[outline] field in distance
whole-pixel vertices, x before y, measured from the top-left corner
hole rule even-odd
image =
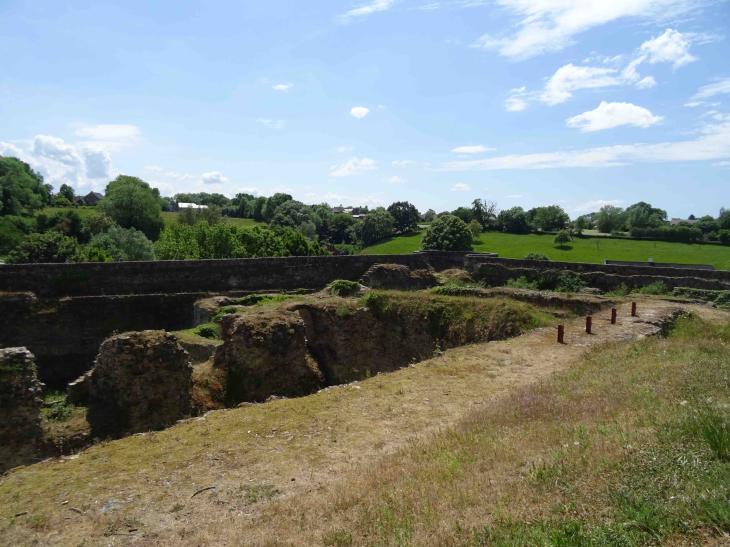
[[[711,244],[692,244],[656,241],[598,238],[575,239],[564,249],[555,248],[552,235],[529,234],[525,235],[509,234],[497,232],[484,232],[474,243],[474,251],[479,252],[494,252],[505,258],[523,258],[529,253],[540,253],[556,261],[602,263],[605,259],[635,261],[646,261],[650,258],[657,262],[668,262],[694,264],[710,264],[719,269],[730,270],[730,247]],[[406,254],[419,250],[424,232],[414,235],[394,237],[384,242],[365,248],[361,254]]]

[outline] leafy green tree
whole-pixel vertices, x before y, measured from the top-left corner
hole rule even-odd
[[[475,239],[479,237],[482,231],[482,226],[478,221],[474,220],[472,220],[468,225],[469,230],[472,234],[472,238]]]
[[[271,226],[275,226],[297,228],[306,222],[311,222],[316,226],[314,215],[310,207],[298,201],[292,200],[287,200],[277,207],[275,213],[270,221]]]
[[[516,234],[528,233],[530,229],[525,211],[520,207],[514,207],[500,212],[497,218],[497,223],[501,230],[511,233],[518,233]]]
[[[716,232],[719,230],[720,226],[717,220],[711,216],[707,215],[702,217],[696,222],[694,226],[701,230],[703,234],[708,235]]]
[[[438,218],[431,224],[427,230],[422,243],[422,249],[427,250],[460,251],[467,251],[472,250],[472,234],[464,221],[453,215],[446,215]]]
[[[531,209],[526,214],[529,223],[537,229],[544,231],[554,231],[566,228],[570,220],[569,216],[565,212],[559,205],[550,205]]]
[[[625,220],[626,224],[629,229],[636,228],[645,228],[658,227],[665,223],[667,219],[667,212],[661,209],[652,207],[651,204],[644,202],[639,202],[628,207],[625,213]]]
[[[570,234],[565,230],[561,230],[554,236],[554,246],[561,248],[565,248],[567,245],[572,240]]]
[[[59,190],[59,195],[63,197],[71,203],[73,203],[75,198],[75,192],[72,186],[66,184],[62,184]]]
[[[624,227],[625,219],[625,214],[624,210],[618,207],[610,205],[605,205],[600,209],[596,218],[596,224],[600,233],[611,233],[620,230]]]
[[[423,215],[422,220],[426,223],[431,223],[436,217],[436,212],[432,209],[428,209]]]
[[[378,208],[368,214],[360,221],[353,226],[353,230],[356,241],[363,246],[368,246],[388,238],[392,236],[395,222],[392,216],[383,208]]]
[[[475,199],[472,203],[472,218],[478,222],[483,228],[485,230],[492,228],[496,225],[497,216],[496,211],[497,205],[493,202],[488,202],[482,199]]]
[[[291,195],[283,193],[275,193],[274,195],[266,199],[261,211],[262,220],[266,222],[271,222],[279,207],[288,201],[294,200]]]
[[[439,216],[450,215],[460,218],[463,222],[468,224],[472,220],[474,220],[474,213],[473,209],[465,207],[459,207],[450,213],[445,213],[439,214]]]
[[[31,215],[34,211],[47,205],[49,201],[48,186],[43,184],[43,178],[27,164],[16,158],[0,156],[0,216],[12,215],[17,216]]]
[[[394,230],[398,233],[403,234],[417,231],[420,214],[417,208],[412,204],[406,201],[393,202],[387,209],[388,213],[394,218]]]
[[[141,231],[131,228],[125,228],[115,225],[104,232],[97,234],[91,238],[88,246],[96,250],[100,251],[106,256],[115,261],[137,261],[154,260],[155,256],[153,244]]]
[[[0,256],[5,255],[19,245],[28,234],[32,233],[34,225],[33,221],[31,217],[24,217],[12,215],[0,216]]]
[[[352,243],[351,228],[355,223],[356,221],[351,215],[344,213],[335,213],[333,216],[330,232],[330,241],[335,244],[344,243]]]
[[[164,225],[161,216],[161,209],[159,197],[159,192],[155,192],[147,183],[136,177],[121,175],[107,185],[105,198],[99,204],[100,210],[109,216],[123,228],[135,228],[141,231],[151,240],[157,239]]]
[[[81,242],[86,241],[86,235],[83,229],[83,222],[81,216],[74,210],[61,210],[48,215],[41,213],[36,216],[36,228],[38,232],[45,232],[51,230],[57,231],[67,236],[72,237]]]
[[[720,229],[730,229],[730,209],[726,210],[725,208],[721,208],[719,216],[717,220]]]
[[[192,226],[185,224],[176,223],[165,227],[161,233],[159,238],[154,245],[156,255],[159,260],[183,260],[188,259],[192,260],[201,258],[196,233]]]
[[[79,251],[79,245],[75,239],[64,235],[57,231],[50,231],[43,233],[33,233],[26,237],[8,256],[9,263],[58,263],[71,262],[77,259]]]

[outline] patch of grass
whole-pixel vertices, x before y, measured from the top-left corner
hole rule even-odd
[[[69,420],[73,414],[75,406],[72,404],[67,402],[65,393],[61,391],[50,391],[44,395],[44,404],[42,410],[42,416],[49,421],[61,422]]]
[[[667,294],[669,290],[665,283],[661,281],[658,281],[645,285],[632,291],[639,294],[650,295],[660,295]]]
[[[341,279],[336,279],[327,286],[332,295],[342,297],[353,296],[359,293],[360,289],[360,285],[358,282]]]
[[[572,249],[560,249],[553,246],[553,235],[529,234],[522,235],[497,232],[483,232],[474,246],[474,252],[494,252],[505,258],[522,258],[531,253],[538,253],[556,261],[602,263],[606,259],[646,262],[651,256],[656,262],[668,262],[692,264],[710,264],[719,269],[730,269],[730,254],[725,246],[710,244],[695,244],[625,239],[583,238],[575,238],[571,243]],[[415,235],[396,237],[363,249],[361,254],[406,254],[420,250],[423,233]]]
[[[700,436],[702,437],[717,459],[726,462],[730,462],[730,414],[726,409],[724,413],[720,413],[716,408],[708,408],[698,412],[696,419],[696,428]]]
[[[193,334],[204,338],[218,340],[221,336],[221,330],[220,325],[214,322],[210,322],[199,325],[192,330]]]
[[[528,280],[525,276],[521,276],[514,279],[507,280],[506,286],[511,288],[526,289],[539,290],[539,285],[538,281],[532,281]]]

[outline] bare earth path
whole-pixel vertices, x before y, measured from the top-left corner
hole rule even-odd
[[[348,385],[329,388],[311,396],[213,412],[158,433],[140,435],[92,447],[76,457],[48,461],[12,472],[0,480],[0,544],[163,544],[198,543],[189,537],[205,529],[204,538],[215,538],[217,528],[231,522],[251,527],[251,544],[266,543],[266,529],[257,529],[256,516],[269,499],[290,496],[320,495],[338,478],[408,444],[411,440],[449,426],[480,405],[486,405],[517,387],[536,382],[575,363],[586,351],[601,344],[656,334],[658,324],[678,310],[677,304],[656,300],[640,301],[638,318],[630,318],[627,304],[620,307],[618,325],[609,325],[608,311],[594,317],[594,335],[585,335],[583,318],[566,321],[566,345],[556,344],[554,327],[538,329],[511,340],[465,346],[401,370]],[[728,317],[724,313],[704,307],[681,305],[708,318]]]

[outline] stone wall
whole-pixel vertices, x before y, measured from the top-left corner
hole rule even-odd
[[[94,359],[103,340],[114,333],[152,328],[174,330],[191,327],[193,321],[194,303],[202,294],[159,294],[94,297],[37,298],[31,293],[21,293],[0,293],[0,347],[25,346],[35,354],[40,377],[49,387],[62,388],[92,366]]]
[[[24,464],[34,459],[39,452],[43,437],[41,425],[42,386],[37,377],[33,354],[23,347],[0,348],[0,473],[15,466]]]

